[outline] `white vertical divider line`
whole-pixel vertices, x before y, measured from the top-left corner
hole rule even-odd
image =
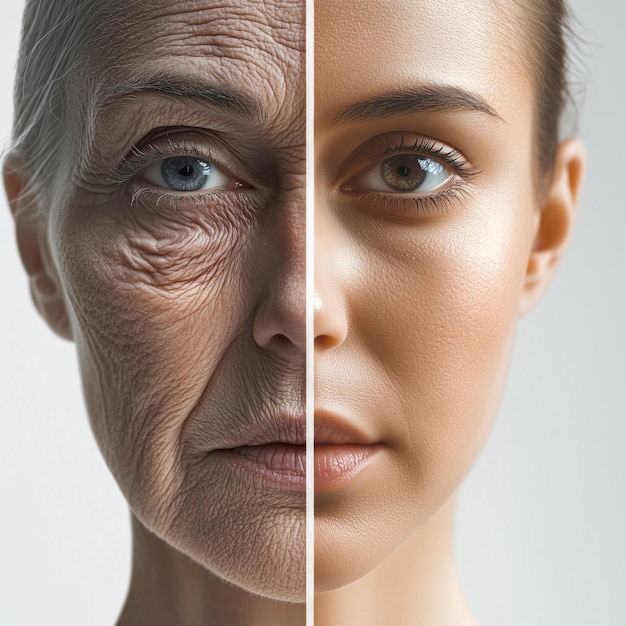
[[[314,0],[306,0],[305,54],[306,58],[306,219],[306,392],[306,555],[306,626],[314,626],[314,412],[314,239],[314,74]]]

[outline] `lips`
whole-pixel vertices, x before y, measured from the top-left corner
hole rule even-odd
[[[306,421],[304,412],[281,411],[267,414],[257,419],[252,425],[231,437],[227,446],[212,451],[209,455],[220,458],[232,466],[236,471],[260,480],[265,484],[269,483],[287,490],[304,491],[306,487]]]
[[[283,412],[267,416],[231,438],[228,446],[213,450],[210,454],[232,465],[236,471],[244,472],[261,480],[289,490],[303,491],[306,487],[306,421],[304,412],[293,413]],[[343,418],[322,410],[315,412],[314,431],[314,487],[317,494],[341,489],[353,483],[375,459],[384,446],[382,442]]]
[[[334,491],[348,486],[356,481],[359,477],[374,460],[383,447],[383,443],[372,436],[364,432],[343,418],[324,411],[315,411],[314,458],[314,485],[316,494]]]

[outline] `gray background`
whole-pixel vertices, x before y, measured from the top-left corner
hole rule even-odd
[[[607,0],[575,0],[570,3],[580,22],[579,35],[586,41],[581,59],[587,68],[576,71],[587,81],[579,132],[587,147],[588,172],[573,239],[553,285],[537,308],[520,322],[507,388],[496,427],[483,454],[461,492],[457,542],[462,583],[479,622],[485,626],[609,626],[626,624],[626,406],[626,330],[626,202],[621,195],[626,177],[626,39],[624,35],[626,4]]]
[[[626,172],[626,124],[622,116],[626,100],[626,66],[625,5],[607,0],[575,0],[572,4],[582,26],[587,92],[581,116],[581,135],[588,149],[588,174],[573,241],[562,268],[543,302],[521,321],[507,389],[494,433],[461,492],[457,537],[460,573],[469,602],[482,626],[626,625],[626,503],[626,456],[621,449],[626,441],[625,376],[626,340],[623,321],[626,317],[626,204],[620,195]],[[130,544],[126,507],[96,448],[85,417],[73,346],[53,336],[33,310],[13,239],[12,225],[3,197],[0,201],[0,491],[0,626],[47,624],[110,626],[114,622],[128,584]],[[11,113],[11,86],[22,2],[4,3],[0,28],[0,142],[8,138]]]

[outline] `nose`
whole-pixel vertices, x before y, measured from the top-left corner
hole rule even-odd
[[[332,216],[326,214],[324,208],[317,205],[315,215],[314,276],[315,293],[313,305],[314,309],[314,342],[315,350],[327,350],[337,347],[343,343],[347,337],[349,320],[344,291],[341,287],[341,277],[344,272],[346,261],[341,253],[342,245],[341,231]]]
[[[295,355],[304,354],[306,345],[306,265],[305,242],[305,216],[302,203],[300,210],[286,211],[274,220],[274,226],[268,234],[263,253],[268,262],[263,262],[264,286],[262,300],[256,311],[253,324],[253,337],[257,345],[279,356],[287,357]]]

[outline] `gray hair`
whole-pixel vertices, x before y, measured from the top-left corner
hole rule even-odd
[[[95,87],[85,67],[88,58],[87,50],[98,50],[102,45],[103,24],[111,25],[119,0],[28,0],[24,13],[14,95],[14,115],[12,139],[10,150],[21,162],[20,166],[29,182],[25,193],[43,197],[59,172],[59,164],[73,147],[70,142],[76,137],[76,132],[70,134],[69,129],[77,130],[84,140],[91,133],[91,124],[87,116],[77,116],[76,112],[84,111],[86,98],[72,96],[88,94]]]

